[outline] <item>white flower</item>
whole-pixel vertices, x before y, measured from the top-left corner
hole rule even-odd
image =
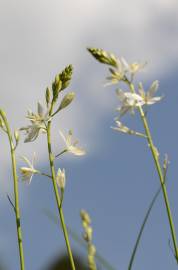
[[[111,71],[111,76],[107,77],[108,80],[112,82],[110,83],[118,83],[118,81],[126,80],[125,79],[126,69],[124,64],[122,60],[122,57],[121,60],[117,59],[117,67],[116,69],[110,68],[109,69],[110,73]]]
[[[25,143],[27,142],[31,142],[35,140],[38,136],[41,129],[43,128],[45,128],[40,125],[33,123],[35,124],[29,125],[25,127],[20,128],[20,130],[24,130],[25,131],[27,136],[26,137],[24,141]],[[43,131],[44,133],[44,130]]]
[[[22,179],[23,181],[28,183],[29,184],[30,184],[32,179],[33,175],[39,173],[39,171],[34,168],[33,165],[34,160],[35,156],[35,153],[32,161],[31,163],[25,156],[22,156],[22,158],[26,163],[29,166],[27,167],[22,167],[20,168],[20,172],[22,176]]]
[[[27,114],[26,118],[31,119],[29,120],[33,123],[39,124],[39,125],[44,123],[45,122],[49,121],[50,117],[49,116],[49,112],[47,109],[46,113],[43,107],[39,101],[37,104],[37,112],[35,115],[30,109],[27,113]]]
[[[86,154],[85,150],[76,146],[78,143],[78,141],[77,140],[73,142],[72,141],[72,137],[73,133],[72,130],[69,130],[68,135],[65,137],[63,133],[61,132],[63,131],[59,131],[60,135],[64,141],[66,145],[66,147],[65,151],[69,152],[77,156],[81,156]]]
[[[132,78],[137,72],[138,72],[144,68],[146,64],[147,63],[141,63],[141,64],[137,62],[136,62],[129,64],[127,62],[124,58],[120,59],[122,60],[123,65],[125,69],[125,73],[128,73],[129,72]]]
[[[155,94],[158,89],[159,83],[157,80],[153,82],[150,87],[148,91],[145,93],[142,83],[139,83],[138,91],[140,95],[143,99],[144,100],[146,105],[151,105],[161,100],[164,97],[154,97]]]
[[[46,132],[46,127],[45,123],[50,120],[49,114],[48,110],[47,112],[43,112],[45,111],[39,101],[37,107],[37,114],[35,114],[29,110],[27,114],[27,118],[31,121],[32,124],[25,127],[20,128],[20,130],[24,130],[26,133],[27,137],[26,137],[24,142],[30,142],[35,140],[38,136],[40,132],[40,131],[45,132]]]
[[[120,58],[122,59],[117,59],[117,68],[113,69],[114,68],[109,68],[110,73],[111,71],[111,76],[107,77],[107,81],[108,80],[112,83],[110,84],[117,83],[120,81],[125,81],[129,79],[132,81],[135,74],[145,67],[145,62],[144,64],[140,64],[136,62],[129,64],[127,62],[124,58]],[[127,77],[129,74],[129,78]]]
[[[66,182],[65,169],[62,170],[62,172],[60,168],[59,168],[56,176],[56,180],[57,184],[60,188],[60,189],[64,189],[65,187]]]
[[[134,135],[144,137],[145,137],[147,136],[141,133],[130,129],[126,126],[122,124],[119,120],[114,121],[116,122],[116,127],[110,127],[113,129],[120,132],[129,134],[130,135]]]
[[[131,113],[134,113],[134,108],[141,106],[145,104],[145,102],[141,96],[135,93],[125,92],[123,90],[119,89],[117,89],[116,92],[117,95],[121,104],[121,106],[117,109],[120,113],[120,116],[122,116],[129,111],[131,111]]]

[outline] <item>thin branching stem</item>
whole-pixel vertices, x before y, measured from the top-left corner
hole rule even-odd
[[[0,114],[3,120],[5,126],[9,141],[11,154],[12,168],[13,177],[14,183],[14,197],[15,203],[14,207],[16,219],[17,236],[18,240],[19,254],[20,260],[20,264],[21,270],[25,270],[24,253],[23,251],[22,234],[20,219],[20,211],[19,202],[18,183],[18,179],[16,167],[15,146],[14,148],[14,146],[12,137],[10,129],[5,113],[1,110],[0,109]]]
[[[43,176],[45,176],[51,179],[52,179],[52,176],[49,175],[45,173],[41,172],[39,174]]]
[[[61,224],[65,240],[67,249],[72,270],[75,270],[75,266],[69,240],[67,229],[64,218],[64,214],[63,213],[61,200],[58,189],[56,181],[56,176],[54,164],[54,160],[55,158],[52,152],[51,139],[51,121],[49,121],[47,127],[47,138],[48,150],[50,166],[52,179],[54,191],[55,196],[59,214]],[[52,102],[50,113],[49,112],[50,116],[52,114],[53,104]]]
[[[141,116],[142,121],[144,126],[145,132],[147,136],[148,145],[149,145],[155,165],[160,181],[163,195],[165,203],[167,213],[169,222],[172,239],[174,248],[175,256],[177,262],[178,264],[178,249],[175,229],[172,215],[170,205],[166,187],[164,180],[164,177],[159,160],[155,146],[154,146],[150,130],[143,110],[141,106],[137,108],[138,109]],[[131,93],[135,93],[135,89],[133,84],[131,82],[129,85]]]

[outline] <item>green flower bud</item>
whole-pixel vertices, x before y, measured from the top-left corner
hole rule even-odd
[[[60,77],[58,74],[55,78],[55,86],[58,92],[61,90],[62,84],[61,79],[60,81]]]
[[[55,78],[55,80],[52,84],[53,96],[53,100],[56,101],[58,97],[58,95],[61,89],[62,85],[62,80],[61,82],[60,77],[58,74]]]
[[[68,106],[73,100],[75,97],[75,93],[73,92],[69,92],[71,93],[66,94],[62,100],[58,110],[61,110]]]
[[[91,219],[89,215],[85,210],[81,210],[80,213],[80,214],[82,221],[86,222],[88,225],[91,223]]]
[[[0,127],[3,128],[4,127],[4,123],[2,119],[0,117]]]
[[[20,137],[19,131],[16,129],[14,132],[14,137],[17,143],[19,141]]]
[[[94,256],[96,253],[96,248],[92,243],[89,247],[89,252],[90,256]]]
[[[65,90],[63,89],[67,88],[70,83],[72,77],[73,69],[72,65],[70,65],[66,67],[59,75],[60,81],[61,79],[62,85],[60,91]]]
[[[47,86],[46,91],[46,96],[45,94],[46,99],[46,102],[47,106],[48,106],[50,102],[51,92],[49,88]]]
[[[114,54],[109,53],[101,49],[93,48],[87,48],[87,49],[92,55],[95,59],[104,64],[106,64],[110,65],[114,67],[117,67],[117,59]]]

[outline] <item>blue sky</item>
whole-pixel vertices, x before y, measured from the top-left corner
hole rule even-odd
[[[150,107],[148,117],[155,144],[159,148],[162,160],[166,152],[171,161],[168,173],[168,190],[171,200],[176,227],[178,231],[177,196],[178,185],[176,164],[178,149],[177,143],[178,131],[176,119],[178,94],[177,92],[178,52],[178,2],[173,0],[155,1],[111,1],[93,0],[59,1],[55,0],[31,1],[7,1],[0,0],[0,22],[1,42],[0,46],[1,96],[0,106],[5,109],[12,127],[20,127],[27,124],[25,117],[28,108],[36,110],[37,101],[43,99],[45,89],[51,82],[56,74],[71,62],[75,68],[70,90],[76,92],[76,99],[70,107],[56,117],[53,130],[55,147],[61,148],[59,129],[67,130],[73,128],[76,137],[87,151],[87,156],[79,158],[67,155],[59,161],[56,166],[65,167],[67,174],[67,184],[64,205],[66,221],[80,235],[82,231],[79,215],[80,208],[87,209],[92,217],[94,232],[94,242],[98,250],[118,269],[127,269],[128,260],[137,234],[144,215],[150,201],[159,184],[147,143],[142,139],[119,134],[111,129],[116,112],[118,101],[113,87],[103,87],[107,69],[95,61],[86,51],[87,46],[99,47],[114,52],[118,57],[123,56],[129,61],[148,61],[144,72],[139,74],[138,79],[148,86],[157,78],[160,82],[159,94],[166,96],[160,103]],[[20,183],[20,195],[26,264],[26,269],[41,270],[46,263],[64,249],[64,241],[60,229],[43,214],[44,207],[54,212],[56,208],[51,186],[48,179],[35,177],[29,187]],[[177,269],[176,265],[168,245],[170,234],[162,196],[160,196],[149,219],[133,269]],[[0,255],[8,270],[14,270],[14,265],[18,265],[18,257],[13,212],[6,197],[6,193],[12,194],[12,178],[9,169],[9,155],[6,138],[2,135],[0,160],[2,167],[0,185]],[[24,155],[32,157],[34,150],[37,155],[36,167],[48,171],[44,135],[33,143],[23,145],[23,137],[17,152],[17,156]],[[142,129],[139,117],[133,118],[128,115],[124,117],[127,124],[138,129]],[[84,254],[73,241],[72,246]]]

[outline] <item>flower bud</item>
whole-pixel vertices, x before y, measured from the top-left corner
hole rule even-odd
[[[69,92],[71,93],[66,94],[62,100],[58,110],[61,110],[68,106],[73,100],[75,97],[75,93],[73,92]]]
[[[14,132],[14,137],[16,142],[16,146],[18,144],[20,137],[19,131],[16,129]]]
[[[73,67],[74,66],[71,65],[67,66],[59,75],[60,79],[62,83],[62,85],[60,91],[65,90],[63,89],[67,88],[70,83],[72,76],[73,71]]]
[[[64,190],[66,182],[65,172],[64,168],[61,172],[61,170],[59,167],[56,177],[56,181],[59,187]]]
[[[4,128],[4,123],[2,119],[0,117],[0,127],[3,128]]]
[[[88,225],[92,222],[91,221],[89,214],[84,210],[81,210],[80,213],[81,218],[84,223],[85,221]]]
[[[88,50],[92,55],[95,59],[104,64],[107,64],[114,67],[117,67],[117,59],[115,55],[111,53],[109,53],[101,49],[95,48],[88,48]]]
[[[55,80],[52,84],[53,96],[53,100],[56,101],[58,97],[58,95],[61,89],[62,85],[62,81],[60,80],[60,76],[58,75],[56,75]]]
[[[49,88],[47,86],[46,93],[46,102],[47,106],[48,106],[50,102],[51,92]]]

